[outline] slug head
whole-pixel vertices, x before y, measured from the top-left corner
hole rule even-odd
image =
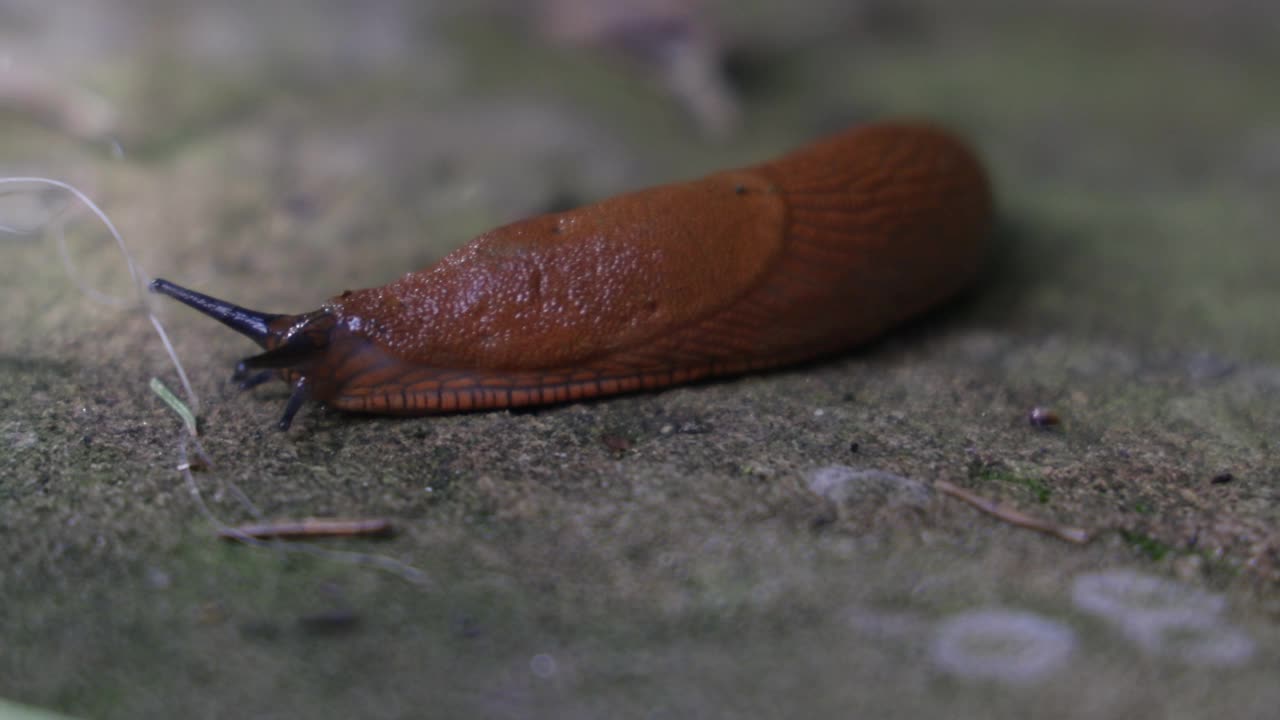
[[[334,396],[339,389],[332,368],[327,367],[334,346],[358,340],[348,334],[335,332],[338,325],[336,318],[326,309],[295,315],[262,313],[193,291],[161,279],[157,279],[149,285],[151,291],[168,296],[216,320],[256,342],[265,352],[238,361],[232,379],[245,390],[276,377],[293,384],[293,391],[279,423],[280,430],[286,430],[303,403],[309,399],[326,400]]]

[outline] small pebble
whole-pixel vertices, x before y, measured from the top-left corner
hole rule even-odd
[[[1058,426],[1061,421],[1058,415],[1053,411],[1047,408],[1041,407],[1033,407],[1028,414],[1028,421],[1034,427],[1044,429]]]

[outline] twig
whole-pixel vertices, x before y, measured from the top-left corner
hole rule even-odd
[[[1075,544],[1086,544],[1092,539],[1093,533],[1084,529],[1067,526],[1033,517],[943,480],[936,480],[934,486],[943,493],[960,500],[986,513],[1015,526],[1044,533]]]
[[[218,531],[218,537],[227,540],[241,540],[246,537],[257,539],[277,538],[284,539],[295,539],[325,537],[387,537],[394,533],[390,520],[380,519],[327,519],[309,518],[301,520],[290,520],[223,528]]]

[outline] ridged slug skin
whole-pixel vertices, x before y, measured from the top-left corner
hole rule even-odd
[[[938,304],[974,281],[994,212],[988,180],[974,155],[952,135],[924,125],[885,124],[852,129],[761,165],[625,194],[574,210],[531,218],[486,232],[432,266],[379,288],[344,292],[313,313],[288,317],[256,313],[157,280],[154,286],[256,339],[269,352],[244,360],[238,372],[267,367],[295,384],[294,412],[304,397],[359,412],[417,414],[555,403],[664,386],[791,363],[848,349]]]

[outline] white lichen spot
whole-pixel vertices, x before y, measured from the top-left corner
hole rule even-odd
[[[859,470],[843,465],[833,465],[816,469],[807,475],[807,485],[811,492],[826,498],[839,505],[848,505],[872,502],[885,506],[895,506],[925,507],[931,499],[931,488],[922,482],[880,470]]]
[[[1208,593],[1187,585],[1126,570],[1108,570],[1101,573],[1090,573],[1079,576],[1071,589],[1071,598],[1078,608],[1109,619],[1117,619],[1138,614],[1146,618],[1163,618],[1171,620],[1190,618],[1215,618],[1226,608],[1226,601],[1218,594]]]
[[[1218,616],[1226,606],[1222,597],[1185,585],[1156,577],[1125,570],[1114,570],[1077,576],[1073,586],[1072,599],[1078,608],[1120,622],[1135,616],[1140,616],[1146,619],[1161,619],[1174,622],[1189,618]]]
[[[969,612],[952,617],[941,625],[929,650],[930,659],[937,668],[950,675],[964,679],[993,681],[1016,685],[1033,683],[1051,675],[1064,665],[1074,651],[1076,642],[1075,633],[1066,625],[1029,612],[992,609]]]
[[[1222,596],[1169,580],[1125,570],[1116,570],[1082,575],[1075,579],[1072,596],[1077,607],[1109,621],[1146,653],[1198,666],[1229,666],[1242,664],[1252,657],[1255,647],[1253,640],[1242,630],[1229,625],[1220,618],[1227,604]]]
[[[536,676],[542,679],[548,679],[554,676],[557,671],[557,664],[554,658],[548,654],[539,654],[532,657],[529,664],[531,672]]]
[[[1139,646],[1148,653],[1177,660],[1186,664],[1196,666],[1225,667],[1242,665],[1252,658],[1255,648],[1254,642],[1243,630],[1223,623],[1217,617],[1185,618],[1173,623],[1166,619],[1138,616],[1131,619],[1122,629]]]

